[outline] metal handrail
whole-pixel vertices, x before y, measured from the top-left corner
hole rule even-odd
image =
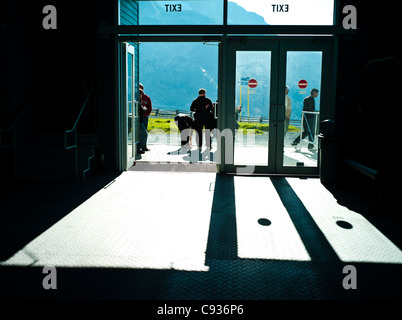
[[[64,139],[65,149],[67,150],[75,148],[75,170],[76,182],[78,179],[78,152],[77,148],[78,144],[77,143],[77,125],[86,106],[92,93],[94,90],[94,85],[90,90],[81,109],[72,129],[68,130],[65,131]],[[74,144],[70,146],[67,145],[67,134],[74,132]],[[85,176],[85,174],[87,170],[83,172]]]
[[[36,95],[40,88],[44,87],[44,85],[37,84],[33,90],[33,91],[29,96],[29,98],[25,101],[23,105],[17,113],[14,119],[11,123],[9,127],[1,129],[0,130],[0,148],[13,147],[15,144],[15,133],[14,131],[13,138],[13,142],[12,144],[2,145],[2,133],[6,131],[11,131],[9,130],[15,129],[15,125],[17,121],[22,115],[30,104]]]
[[[153,112],[151,113],[150,118],[159,118],[157,117],[166,118],[173,118],[179,113],[183,114],[192,115],[192,112],[187,110],[167,109],[165,109],[153,108]],[[260,123],[267,123],[269,122],[269,118],[264,116],[246,116],[242,119],[249,121],[247,122]],[[299,119],[292,119],[290,120],[290,124],[297,127],[300,127],[301,122],[301,118]],[[216,120],[217,116],[215,113],[215,118]],[[241,119],[239,119],[240,121],[241,123]],[[216,107],[215,110],[216,112]]]
[[[320,112],[318,111],[302,111],[301,125],[300,136],[300,142],[298,148],[299,153],[301,150],[302,141],[302,137],[304,130],[304,119],[306,116],[306,114],[311,114],[315,116],[315,122],[314,135],[314,139],[312,135],[311,129],[307,120],[307,118],[306,117],[306,122],[310,136],[313,141],[311,142],[314,144],[316,144],[316,139],[318,131],[318,119]]]
[[[74,148],[76,145],[76,144],[72,146],[67,147],[67,140],[66,138],[68,133],[70,133],[76,131],[76,128],[79,120],[90,97],[90,96],[94,89],[94,87],[93,86],[88,94],[86,99],[76,120],[72,129],[68,130],[65,131],[65,148],[68,149]]]

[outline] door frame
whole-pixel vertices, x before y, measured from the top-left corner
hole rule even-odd
[[[321,121],[333,115],[335,88],[335,51],[334,44],[336,38],[332,36],[316,37],[318,36],[294,37],[287,37],[232,37],[224,39],[225,46],[220,49],[220,60],[222,64],[219,69],[221,73],[220,93],[219,98],[223,107],[218,109],[218,128],[221,132],[226,129],[234,130],[235,118],[234,104],[235,100],[236,51],[271,51],[271,72],[270,115],[270,129],[269,138],[268,166],[241,166],[233,164],[234,141],[226,138],[218,140],[218,151],[220,151],[219,171],[227,173],[268,174],[273,175],[318,176],[320,163],[319,150],[317,150],[317,167],[299,167],[283,166],[283,127],[285,96],[280,88],[284,88],[286,80],[286,51],[323,51],[321,85],[320,93],[325,92],[325,96],[320,94],[320,111]]]
[[[272,58],[280,64],[283,72],[277,72],[276,90],[277,104],[284,104],[285,95],[277,93],[279,88],[285,87],[286,69],[281,65],[286,65],[286,59],[281,58],[281,50],[296,51],[314,51],[313,48],[323,52],[321,92],[328,92],[324,99],[320,94],[320,112],[321,120],[333,117],[335,113],[335,103],[337,55],[337,44],[338,40],[336,35],[318,36],[230,36],[224,35],[219,37],[211,37],[211,39],[195,37],[169,37],[165,38],[155,37],[145,37],[144,39],[127,37],[119,37],[119,48],[120,64],[119,68],[120,74],[118,78],[120,83],[119,136],[120,171],[128,170],[127,161],[127,138],[124,134],[127,130],[124,98],[126,94],[125,78],[126,58],[124,46],[128,42],[137,43],[141,40],[153,42],[203,42],[207,41],[219,43],[218,66],[218,99],[219,103],[217,125],[221,133],[226,128],[234,128],[234,110],[233,105],[229,103],[231,99],[230,94],[234,97],[235,87],[229,84],[235,80],[235,53],[230,49],[239,45],[245,51],[276,49],[277,55],[273,54]],[[271,168],[256,166],[252,169],[242,166],[236,166],[229,161],[233,158],[233,146],[228,149],[224,139],[217,139],[217,146],[216,159],[217,171],[222,173],[283,175],[290,176],[319,176],[320,157],[318,151],[317,167],[293,167]],[[275,145],[275,149],[280,148],[277,139],[271,138],[270,145]],[[276,156],[274,160],[269,159],[269,163],[279,162]],[[270,94],[271,104],[274,95]],[[232,73],[234,78],[229,81]],[[275,113],[269,115],[276,117]],[[272,107],[269,112],[273,112]]]
[[[137,94],[135,90],[136,86],[135,68],[135,50],[133,46],[126,42],[121,42],[120,45],[120,88],[120,123],[120,160],[121,158],[120,166],[122,171],[125,171],[134,165],[136,154],[136,148],[137,144],[136,137],[136,132],[138,125],[138,114],[137,109],[138,103],[137,98]],[[128,86],[127,79],[128,71],[127,55],[129,54],[133,55],[132,71],[131,69],[132,77],[131,87],[132,95],[132,114],[131,118],[132,136],[132,151],[131,156],[128,156],[128,123],[127,119],[129,119],[128,95],[127,86]]]

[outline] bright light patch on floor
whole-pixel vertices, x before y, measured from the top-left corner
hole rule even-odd
[[[268,161],[268,146],[265,147],[261,146],[249,146],[251,147],[243,146],[235,146],[234,155],[234,164],[237,165],[267,165]]]
[[[252,177],[238,176],[234,178],[235,186],[236,214],[238,245],[238,257],[243,258],[308,261],[311,260],[293,223],[288,213],[274,187],[270,179],[265,177]],[[266,218],[272,223],[266,226],[259,224],[257,220]]]
[[[212,203],[213,192],[209,191],[210,184],[215,181],[215,173],[177,173],[173,175],[166,172],[125,172],[111,184],[97,193],[27,245],[1,265],[80,267],[170,269],[194,271],[208,271],[208,267],[204,265]],[[197,202],[197,197],[203,200]]]
[[[337,201],[329,191],[320,183],[319,179],[309,179],[287,178],[288,182],[302,202],[337,254],[340,259],[345,262],[393,263],[398,264],[402,264],[402,251],[396,246],[383,234],[361,215],[337,203]],[[341,228],[336,222],[338,221],[345,221],[352,225],[351,229]]]
[[[284,150],[284,160],[283,165],[286,166],[297,166],[297,163],[303,163],[305,168],[306,167],[316,167],[317,165],[317,149],[313,150],[315,151],[308,150],[307,145],[308,144],[303,141],[302,140],[303,146],[300,152],[296,149],[293,147],[285,147]]]

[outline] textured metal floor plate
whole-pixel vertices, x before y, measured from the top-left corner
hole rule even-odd
[[[320,183],[319,179],[309,179],[287,178],[289,184],[303,203],[318,226],[324,234],[327,239],[340,259],[345,262],[393,263],[398,264],[402,264],[402,251],[386,237],[363,216],[339,204],[330,192]]]
[[[237,176],[234,178],[235,190],[237,231],[238,247],[238,254],[240,258],[270,259],[283,260],[292,260],[309,261],[310,258],[296,229],[287,211],[283,205],[270,179],[265,177],[253,177]]]
[[[212,173],[176,173],[174,176],[168,173],[154,172],[125,172],[112,183],[98,192],[89,199],[2,264],[7,265],[55,266],[72,267],[110,267],[166,269],[206,271],[205,257],[213,194],[209,189],[216,175]],[[199,196],[203,201],[196,201]]]
[[[135,166],[132,166],[128,171],[155,171],[164,172],[162,171],[169,172],[190,172],[188,173],[197,172],[207,172],[216,173],[217,171],[216,164],[212,163],[205,162],[191,163],[186,162],[182,163],[157,163],[142,161],[138,161]]]

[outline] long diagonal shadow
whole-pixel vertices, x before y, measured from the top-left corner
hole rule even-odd
[[[214,193],[209,231],[206,254],[206,261],[211,259],[224,260],[231,260],[237,258],[237,239],[236,216],[235,199],[234,178],[232,175],[218,174],[216,176]]]
[[[225,287],[222,283],[232,283],[235,276],[239,277],[235,282],[245,296],[256,293],[257,287],[263,291],[267,288],[274,291],[278,288],[288,288],[283,292],[277,292],[278,295],[299,291],[301,287],[295,284],[300,281],[308,292],[307,296],[330,297],[335,294],[346,295],[341,285],[342,281],[341,262],[332,247],[307,210],[297,195],[288,183],[285,178],[276,177],[271,180],[299,235],[311,259],[307,262],[282,260],[256,259],[238,258],[238,242],[235,197],[235,180],[234,175],[216,174],[214,194],[205,260],[205,264],[211,267],[209,274],[210,288],[219,288],[220,292],[211,289],[215,295],[228,288],[232,290],[226,294],[232,295],[236,291],[234,286]],[[248,272],[243,273],[241,267],[245,262],[249,262],[252,268],[246,268]],[[250,283],[240,281],[239,279],[249,279]],[[268,203],[262,210],[270,210]],[[257,285],[252,279],[260,279]],[[261,273],[265,274],[263,278],[258,278]],[[296,275],[301,277],[295,280]],[[267,178],[267,183],[271,182]],[[249,284],[253,284],[250,288]]]
[[[230,260],[239,259],[237,250],[238,246],[236,219],[235,192],[234,175],[217,174],[215,183],[215,187],[211,215],[206,254],[206,261],[214,259],[217,260]],[[271,180],[299,235],[313,262],[322,262],[339,263],[340,260],[325,236],[321,230],[317,225],[300,199],[288,183],[284,177],[271,177]]]
[[[316,262],[340,262],[340,260],[320,228],[319,228],[302,202],[284,177],[271,177],[272,183],[298,232],[312,260]]]

